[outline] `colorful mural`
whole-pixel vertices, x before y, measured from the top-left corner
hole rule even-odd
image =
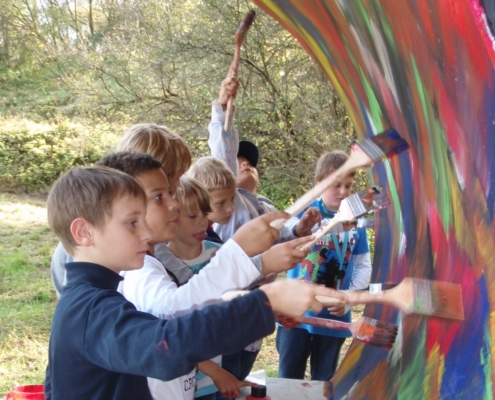
[[[495,6],[489,0],[288,0],[284,1],[254,0],[256,4],[278,21],[294,36],[321,67],[342,98],[361,138],[392,128],[409,142],[411,151],[373,168],[375,182],[385,187],[394,206],[379,213],[377,220],[376,245],[372,282],[399,281],[406,276],[455,282],[462,285],[465,315],[464,322],[420,316],[402,317],[390,307],[367,307],[364,315],[398,323],[402,332],[391,353],[354,342],[332,382],[335,398],[366,399],[495,399],[495,94],[495,46],[491,30],[494,26]]]

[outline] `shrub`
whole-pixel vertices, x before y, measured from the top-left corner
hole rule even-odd
[[[0,125],[0,182],[2,188],[30,191],[44,191],[62,174],[72,167],[92,164],[111,148],[111,145],[104,142],[105,133],[98,129],[91,131],[78,124],[61,123],[56,125],[46,125],[38,124],[25,120],[9,120]]]

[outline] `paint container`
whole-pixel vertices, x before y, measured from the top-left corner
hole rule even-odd
[[[251,390],[251,395],[247,396],[246,400],[271,400],[271,398],[267,396],[266,395],[266,386],[262,385],[258,385],[257,387],[252,387]]]
[[[45,400],[44,389],[44,385],[24,385],[22,386],[18,386],[12,389],[6,396],[6,400]]]

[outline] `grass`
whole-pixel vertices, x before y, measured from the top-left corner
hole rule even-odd
[[[19,195],[7,193],[0,193],[0,376],[0,399],[13,387],[22,384],[43,383],[47,361],[47,353],[52,315],[57,301],[50,277],[50,260],[57,241],[47,226],[46,216],[45,199],[39,196]],[[275,347],[275,333],[266,338],[253,370],[264,369],[269,377],[276,377],[278,369],[278,354]],[[342,359],[351,341],[347,339],[340,354]],[[353,321],[362,314],[362,308],[353,314]]]
[[[0,397],[4,396],[14,385],[43,382],[44,373],[47,361],[47,350],[51,319],[56,302],[56,297],[51,284],[49,264],[56,240],[47,227],[45,203],[41,198],[0,193],[0,363]]]

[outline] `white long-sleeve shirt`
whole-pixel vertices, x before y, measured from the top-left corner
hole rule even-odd
[[[211,151],[211,155],[225,162],[237,177],[237,156],[239,144],[239,138],[236,129],[232,125],[232,131],[227,133],[224,129],[225,113],[222,106],[216,100],[212,104],[212,117],[208,128],[209,132],[209,138],[208,143]],[[254,194],[242,189],[237,189],[234,202],[234,212],[231,219],[228,224],[223,225],[213,224],[214,231],[225,241],[232,237],[235,232],[244,224],[265,213],[276,211],[276,208],[262,200],[260,196]],[[280,236],[277,242],[284,242],[296,238],[293,232],[294,227],[299,223],[299,219],[294,217],[287,221],[280,231]]]
[[[220,302],[222,294],[227,291],[246,287],[259,276],[259,271],[242,249],[234,240],[229,240],[219,249],[208,265],[195,275],[185,285],[178,287],[158,260],[151,256],[145,256],[144,267],[138,270],[121,272],[125,279],[120,284],[118,290],[141,311],[147,312],[163,319],[172,319],[208,305]],[[193,370],[188,374],[168,382],[148,378],[149,388],[154,399],[173,400],[192,400],[194,396],[195,379],[196,371]]]

